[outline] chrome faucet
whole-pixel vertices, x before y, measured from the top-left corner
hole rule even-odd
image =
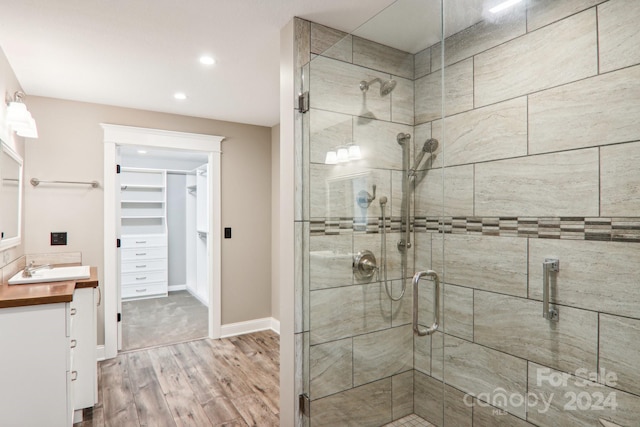
[[[33,261],[23,270],[22,277],[32,277],[33,273],[36,271],[44,269],[50,269],[52,268],[50,264],[46,264],[38,266],[37,267]]]

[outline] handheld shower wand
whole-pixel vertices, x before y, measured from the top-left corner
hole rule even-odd
[[[406,289],[406,281],[403,277],[402,284],[402,289],[401,293],[399,297],[394,297],[392,291],[393,290],[389,290],[387,275],[387,268],[386,229],[386,219],[385,208],[388,201],[387,196],[382,196],[379,201],[381,209],[382,219],[381,253],[382,252],[381,266],[383,271],[383,279],[385,291],[389,298],[393,301],[399,301],[404,296]]]

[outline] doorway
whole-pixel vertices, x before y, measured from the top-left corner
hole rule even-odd
[[[148,149],[178,150],[182,152],[199,152],[206,155],[206,165],[209,171],[206,175],[208,215],[206,219],[207,228],[211,231],[206,242],[207,274],[206,286],[209,294],[207,336],[211,338],[220,338],[221,309],[220,288],[221,243],[220,176],[220,143],[225,138],[217,136],[167,131],[107,124],[102,124],[104,132],[104,183],[105,204],[104,233],[105,251],[105,358],[113,358],[122,347],[122,313],[119,258],[121,249],[116,246],[121,241],[119,193],[121,189],[118,171],[119,157],[119,149],[123,147],[141,147]]]

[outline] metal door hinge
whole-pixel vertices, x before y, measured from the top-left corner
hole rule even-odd
[[[307,417],[310,417],[310,401],[309,397],[306,393],[304,394],[300,394],[299,397],[299,409],[302,414]]]
[[[121,313],[117,313],[117,322],[121,322],[122,318],[122,317]]]
[[[118,165],[116,165],[116,173],[119,174],[121,173],[121,167],[118,163]]]
[[[300,93],[298,96],[298,109],[300,113],[306,113],[309,109],[309,93],[307,90],[306,92]]]
[[[116,247],[119,248],[121,247],[121,239],[118,238],[116,243]]]

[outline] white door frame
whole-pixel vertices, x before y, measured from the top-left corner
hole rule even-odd
[[[104,298],[105,359],[117,357],[118,347],[118,325],[117,319],[119,294],[117,269],[119,253],[116,247],[117,232],[116,193],[121,189],[116,188],[116,145],[130,145],[207,152],[209,168],[208,178],[209,204],[209,224],[210,236],[207,240],[209,290],[210,294],[208,324],[209,338],[219,338],[221,334],[221,175],[221,143],[224,137],[108,124],[100,124],[104,132]]]

